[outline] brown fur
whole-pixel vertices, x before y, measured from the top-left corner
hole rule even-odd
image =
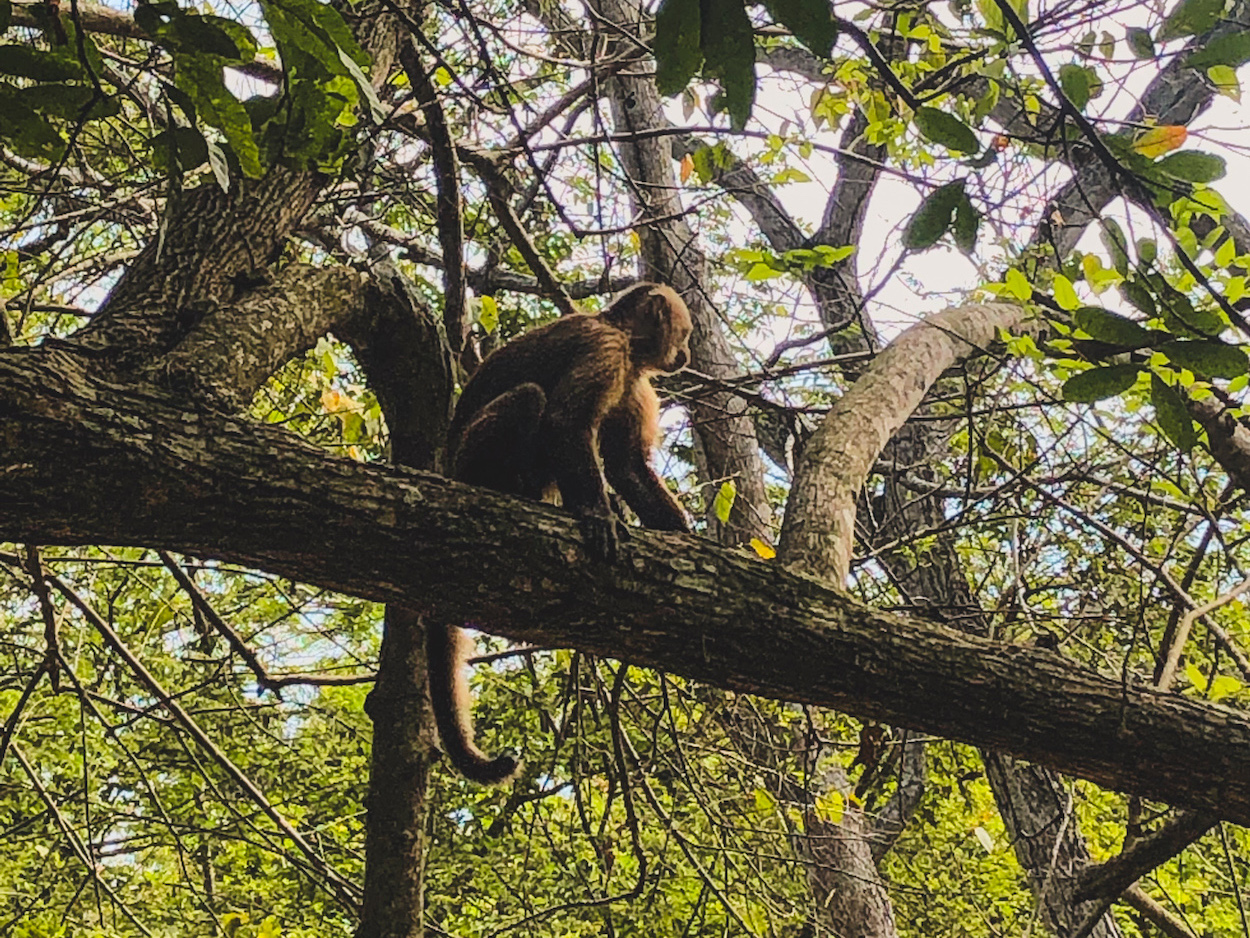
[[[451,425],[449,444],[454,479],[540,500],[556,489],[565,507],[579,514],[590,553],[609,559],[616,555],[618,533],[606,486],[610,484],[647,528],[690,531],[685,513],[649,463],[658,434],[659,401],[650,381],[652,374],[677,372],[689,363],[690,314],[680,296],[668,286],[641,282],[623,293],[602,314],[569,316],[527,333],[487,357],[464,388]],[[474,745],[462,639],[456,627],[430,625],[428,645],[431,695],[441,737],[450,760],[465,777],[484,783],[505,782],[520,765],[510,753],[490,759]]]

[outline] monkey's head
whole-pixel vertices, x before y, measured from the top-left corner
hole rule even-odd
[[[642,281],[619,295],[601,317],[630,335],[632,355],[636,366],[644,370],[673,373],[687,367],[691,358],[689,342],[693,329],[691,315],[684,301],[671,287]]]

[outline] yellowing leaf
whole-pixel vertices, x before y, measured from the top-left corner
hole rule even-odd
[[[335,388],[326,388],[321,392],[320,401],[324,410],[328,413],[334,413],[349,409],[353,406],[352,401],[341,391]]]
[[[1214,65],[1207,69],[1207,75],[1218,93],[1240,103],[1241,97],[1241,88],[1234,69],[1227,65]]]
[[[1201,689],[1205,689],[1207,683],[1206,676],[1196,664],[1190,663],[1185,664],[1185,673],[1190,683],[1196,688]]]
[[[1062,274],[1057,274],[1054,279],[1054,297],[1060,308],[1066,311],[1076,310],[1080,305],[1080,301],[1070,280]]]
[[[1155,158],[1180,147],[1186,142],[1188,131],[1183,125],[1163,125],[1151,129],[1143,133],[1131,146],[1134,151],[1149,158]]]
[[[680,165],[680,181],[684,184],[688,181],[693,171],[694,165],[692,154],[687,154],[682,157]]]
[[[1221,675],[1216,677],[1211,686],[1209,694],[1209,699],[1216,702],[1239,692],[1243,689],[1243,685],[1234,677],[1226,675]]]
[[[728,523],[733,504],[736,499],[736,487],[733,481],[729,480],[721,484],[712,506],[715,517],[723,524]]]
[[[492,296],[481,296],[480,301],[479,322],[487,333],[493,333],[498,326],[499,316],[497,304]]]
[[[762,559],[773,559],[776,555],[775,549],[770,545],[757,538],[751,538],[749,544]]]
[[[818,795],[815,802],[815,810],[818,817],[831,824],[840,824],[845,811],[845,800],[840,792],[833,790],[826,793]]]

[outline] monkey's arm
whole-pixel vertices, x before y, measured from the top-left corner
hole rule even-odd
[[[540,447],[551,478],[557,483],[563,505],[580,516],[588,550],[601,559],[614,559],[619,536],[626,533],[612,510],[599,454],[599,428],[604,418],[619,401],[625,387],[629,364],[628,337],[617,330],[597,330],[595,340],[550,391],[542,426]]]
[[[651,444],[634,409],[613,415],[601,428],[600,448],[607,480],[637,515],[643,526],[650,529],[689,532],[691,528],[685,512],[650,464]]]

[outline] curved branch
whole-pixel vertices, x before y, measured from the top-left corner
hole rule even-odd
[[[920,405],[927,391],[947,369],[963,358],[991,346],[1001,329],[1017,329],[1028,315],[1022,307],[997,303],[968,305],[946,309],[901,333],[874,361],[831,410],[806,445],[787,507],[779,548],[783,561],[800,569],[818,571],[836,583],[844,583],[849,571],[853,543],[856,501],[868,475],[886,445]]]

